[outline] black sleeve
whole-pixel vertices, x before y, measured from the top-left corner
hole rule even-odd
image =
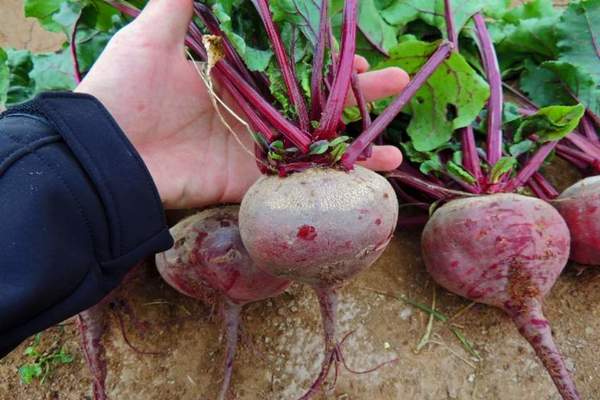
[[[142,160],[105,108],[91,96],[68,93],[47,93],[39,96],[33,101],[9,110],[0,116],[0,359],[30,335],[45,329],[95,304],[116,287],[130,268],[147,256],[171,248],[172,240],[167,228],[163,208],[153,181]]]

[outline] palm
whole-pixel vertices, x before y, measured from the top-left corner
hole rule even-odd
[[[99,60],[95,69],[108,71],[108,64],[119,65],[118,75],[112,78],[104,96],[97,94],[106,104],[105,96],[119,97],[119,104],[130,104],[129,108],[117,107],[110,110],[151,169],[153,177],[161,176],[170,187],[160,189],[170,193],[183,186],[179,198],[169,200],[168,206],[175,208],[182,206],[200,207],[208,204],[238,201],[247,187],[260,175],[250,151],[253,145],[244,127],[235,120],[227,119],[243,146],[238,141],[225,126],[215,111],[207,90],[193,65],[187,61],[178,48],[167,48],[121,41],[119,37],[111,43],[107,56]],[[114,93],[114,87],[119,87],[118,93]],[[102,68],[105,62],[107,68]]]

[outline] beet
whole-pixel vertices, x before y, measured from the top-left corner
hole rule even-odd
[[[564,219],[569,227],[571,234],[571,259],[579,264],[588,265],[600,265],[600,176],[594,176],[582,180],[565,190],[558,199],[552,202]]]
[[[291,281],[270,275],[258,269],[248,254],[241,241],[238,225],[238,206],[229,206],[205,210],[185,219],[170,230],[175,242],[174,247],[166,252],[157,255],[156,260],[158,271],[168,284],[183,294],[211,305],[216,300],[222,300],[222,307],[226,340],[226,353],[222,387],[218,399],[222,400],[226,398],[232,376],[233,362],[237,345],[241,309],[244,304],[277,296],[287,289]]]
[[[422,251],[425,263],[430,274],[436,282],[452,292],[477,302],[501,308],[511,317],[522,335],[527,339],[538,355],[564,399],[570,400],[580,399],[574,383],[553,340],[550,326],[542,311],[543,298],[549,292],[568,261],[570,246],[570,234],[566,223],[557,211],[549,204],[539,199],[513,194],[496,194],[455,200],[436,210],[423,231]]]
[[[76,316],[76,323],[80,336],[80,346],[83,353],[89,371],[92,376],[94,400],[108,400],[105,388],[105,383],[107,375],[107,365],[105,357],[105,348],[102,340],[105,333],[108,328],[108,315],[115,304],[121,303],[126,307],[126,301],[117,298],[117,294],[120,289],[115,289],[97,304],[89,309],[83,311]],[[130,284],[134,279],[138,278],[145,264],[142,262],[133,267],[126,275],[121,283],[120,288]],[[157,354],[140,351],[132,346],[126,336],[122,319],[118,311],[114,311],[120,322],[122,335],[127,344],[135,351],[142,354]]]
[[[95,400],[108,400],[105,389],[105,384],[107,373],[107,366],[105,358],[105,349],[102,342],[102,338],[107,328],[108,298],[100,303],[78,314],[76,318],[76,324],[80,334],[80,345],[89,370],[92,376],[93,384],[93,392]]]
[[[351,172],[322,168],[314,168],[285,177],[263,176],[250,189],[243,200],[240,211],[240,231],[244,244],[259,267],[271,274],[310,285],[315,289],[320,305],[325,337],[325,355],[321,372],[318,379],[304,398],[309,398],[320,388],[332,363],[338,361],[335,322],[337,299],[336,291],[348,280],[374,263],[383,252],[393,235],[398,215],[398,202],[392,187],[383,177],[365,168],[357,167]]]

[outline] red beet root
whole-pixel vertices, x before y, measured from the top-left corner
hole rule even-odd
[[[564,399],[569,400],[580,399],[574,383],[553,340],[550,326],[542,312],[542,300],[552,287],[568,261],[570,245],[570,237],[567,225],[560,215],[547,203],[538,199],[512,194],[497,194],[488,196],[469,198],[452,201],[434,212],[423,233],[422,251],[427,269],[437,283],[449,290],[471,300],[501,308],[512,318],[521,333],[534,348]]]
[[[393,188],[384,178],[369,170],[358,167],[352,172],[329,169],[314,168],[285,177],[264,176],[250,189],[244,198],[240,211],[240,230],[244,244],[259,267],[272,274],[307,284],[314,288],[319,299],[324,330],[325,354],[322,370],[318,378],[304,398],[310,398],[318,391],[326,378],[332,363],[340,361],[336,339],[335,319],[337,300],[336,290],[356,274],[372,265],[383,252],[390,240],[395,229],[398,213],[398,203]]]
[[[105,383],[107,375],[107,366],[105,358],[105,349],[101,339],[108,327],[108,315],[112,302],[114,301],[117,289],[108,295],[98,304],[78,314],[76,318],[76,322],[80,335],[80,345],[89,370],[92,376],[93,384],[93,392],[95,400],[108,400],[105,389]],[[137,265],[126,275],[121,284],[122,286],[127,284],[137,277],[143,265],[142,263]],[[126,337],[124,329],[122,324],[122,333],[125,340],[129,343]]]
[[[226,398],[231,379],[233,362],[237,345],[241,309],[244,304],[276,296],[282,293],[290,284],[288,280],[274,277],[258,269],[248,254],[241,241],[238,225],[238,207],[231,206],[206,210],[187,218],[174,227],[171,232],[175,240],[174,248],[156,256],[157,268],[164,279],[174,288],[184,294],[210,304],[216,298],[223,298],[224,325],[226,333],[226,344],[225,367],[221,392],[218,398],[222,400]]]
[[[563,192],[561,196],[553,202],[553,204],[566,221],[571,233],[572,244],[571,255],[571,259],[578,263],[586,265],[600,265],[600,176],[595,176],[580,181]]]
[[[93,382],[93,392],[95,400],[108,400],[105,389],[105,384],[107,373],[107,367],[105,357],[105,349],[102,343],[102,337],[107,328],[107,322],[108,302],[106,298],[105,300],[93,307],[78,314],[76,321],[77,326],[80,333],[81,347],[89,370],[92,376]]]

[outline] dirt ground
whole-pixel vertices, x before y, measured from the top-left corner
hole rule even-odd
[[[336,391],[322,398],[332,399],[497,400],[559,400],[549,378],[525,341],[501,312],[482,305],[474,305],[434,286],[424,269],[419,250],[419,230],[399,232],[380,261],[342,290],[339,317],[340,333],[353,332],[342,348],[350,368],[364,370],[390,360],[398,360],[369,374],[356,375],[342,369]],[[222,366],[221,331],[218,313],[212,313],[210,308],[180,295],[163,283],[150,264],[138,278],[120,290],[119,296],[127,300],[137,319],[125,317],[125,329],[130,341],[139,349],[165,353],[159,356],[138,354],[127,345],[121,332],[116,314],[111,314],[109,331],[105,338],[109,363],[107,387],[111,400],[181,400],[214,399],[219,386]],[[277,299],[247,306],[244,315],[244,327],[232,384],[233,398],[243,400],[297,399],[316,375],[320,362],[321,338],[316,299],[307,287],[295,286]],[[600,284],[600,269],[583,270],[571,265],[565,272],[546,301],[545,313],[553,323],[555,338],[574,375],[583,399],[600,399]],[[72,400],[91,399],[91,380],[78,347],[78,338],[72,321],[43,332],[41,350],[62,346],[75,357],[73,364],[57,366],[44,384],[35,382],[27,386],[20,382],[17,368],[29,361],[22,353],[29,340],[0,362],[0,400]],[[22,19],[19,0],[0,0],[0,44],[46,50],[56,45],[57,39]],[[429,315],[402,300],[401,296],[431,306],[434,291],[436,295],[436,309],[450,317],[460,313],[450,324],[434,322],[429,343],[417,354],[416,348],[427,327]],[[558,163],[549,174],[560,174],[559,187],[578,178]],[[458,329],[472,344],[481,358],[473,357],[450,330],[450,326]]]

